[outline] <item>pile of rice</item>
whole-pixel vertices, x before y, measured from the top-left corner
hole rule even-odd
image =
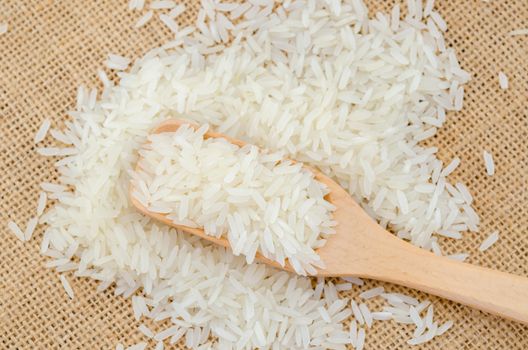
[[[315,180],[313,173],[303,167],[301,163],[294,164],[279,153],[264,153],[254,145],[238,146],[222,138],[206,138],[207,124],[197,130],[185,123],[177,131],[150,135],[146,144],[139,152],[140,158],[137,169],[132,175],[133,187],[132,196],[151,212],[164,214],[173,224],[196,228],[203,228],[207,235],[227,238],[234,255],[245,255],[247,264],[253,262],[257,251],[267,258],[275,260],[284,268],[286,260],[299,275],[316,274],[315,266],[324,267],[314,249],[324,246],[326,235],[334,233],[331,211],[336,208],[324,199],[328,191],[325,185]]]
[[[195,26],[178,28],[173,40],[134,62],[129,71],[119,73],[120,82],[116,86],[100,71],[105,88],[98,99],[96,90],[79,89],[76,108],[63,131],[50,130],[62,148],[39,149],[42,155],[62,157],[56,162],[61,184],[42,184],[49,198],[57,201],[40,219],[47,225],[40,251],[53,258],[48,265],[61,272],[74,271],[73,276],[85,276],[101,281],[100,291],[114,284],[116,295],[133,296],[134,315],[172,322],[173,326],[153,337],[158,342],[175,342],[184,337],[187,346],[197,348],[200,344],[217,348],[252,349],[258,347],[295,349],[308,347],[342,349],[349,343],[360,350],[373,320],[391,320],[416,326],[410,344],[422,343],[445,332],[451,323],[438,324],[433,318],[433,306],[406,296],[376,291],[372,297],[383,298],[387,303],[383,310],[371,312],[364,303],[349,302],[337,294],[362,280],[350,279],[337,285],[320,279],[314,288],[310,279],[278,271],[257,263],[248,265],[243,258],[152,221],[136,212],[128,200],[129,175],[138,157],[137,151],[154,125],[172,116],[210,124],[215,130],[252,143],[314,166],[338,181],[382,226],[389,227],[401,238],[442,255],[436,235],[459,239],[463,230],[477,230],[479,218],[471,207],[471,196],[463,184],[451,185],[446,178],[460,162],[456,157],[446,168],[435,156],[437,148],[424,148],[420,142],[433,136],[445,121],[446,111],[462,109],[465,83],[470,75],[460,68],[454,50],[445,46],[443,34],[448,26],[433,8],[433,1],[409,0],[406,18],[401,18],[398,4],[389,15],[378,13],[370,19],[362,0],[294,0],[276,4],[268,0],[254,0],[240,4],[225,4],[204,0]],[[128,60],[113,56],[111,62],[117,70],[128,66]]]

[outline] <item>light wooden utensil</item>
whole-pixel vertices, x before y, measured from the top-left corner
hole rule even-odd
[[[528,278],[502,272],[440,257],[410,244],[396,237],[377,224],[352,198],[347,192],[331,179],[318,171],[306,167],[315,174],[316,179],[327,186],[330,191],[326,199],[337,207],[334,217],[337,222],[336,234],[329,237],[326,244],[317,251],[327,268],[318,270],[317,276],[354,276],[390,282],[426,292],[506,318],[528,324]],[[174,224],[162,214],[151,212],[131,196],[132,203],[139,211],[164,223],[178,228],[225,247],[230,247],[227,240],[206,235],[202,229],[192,228]],[[181,125],[191,123],[180,120],[168,120],[157,127],[152,133],[172,132],[177,130]],[[218,133],[208,132],[205,137],[221,137],[239,146],[244,146],[244,142]],[[258,255],[259,260],[278,268],[282,268],[277,263]],[[291,270],[287,265],[286,270]]]

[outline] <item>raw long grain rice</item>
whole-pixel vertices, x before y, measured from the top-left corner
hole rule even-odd
[[[508,83],[508,78],[502,71],[498,73],[498,78],[501,89],[505,90],[507,89],[509,84]]]
[[[446,257],[452,260],[463,262],[464,261],[469,257],[469,254],[467,253],[456,253],[454,254],[446,255]]]
[[[449,165],[444,168],[441,173],[440,176],[447,176],[449,175],[459,166],[460,162],[460,158],[456,157],[449,163]]]
[[[358,306],[360,310],[366,325],[370,328],[372,325],[372,321],[373,321],[371,313],[366,304],[362,303]]]
[[[486,172],[488,176],[493,176],[495,172],[495,166],[492,154],[487,151],[484,151],[483,153],[484,163],[485,161]]]
[[[436,336],[439,336],[443,334],[453,326],[454,322],[452,320],[448,320],[450,321],[447,321],[440,326],[438,328],[436,332]]]
[[[49,119],[45,119],[42,123],[34,137],[34,143],[36,144],[42,141],[46,136],[51,124],[51,122]]]
[[[25,237],[23,232],[22,231],[16,223],[12,221],[9,221],[8,223],[8,227],[13,234],[21,241],[23,242],[25,241]]]
[[[184,4],[179,4],[171,10],[168,14],[169,17],[173,19],[177,18],[180,15],[184,12],[186,8]]]
[[[343,277],[342,279],[355,285],[362,286],[364,285],[364,281],[361,279],[357,277]]]
[[[376,311],[378,312],[373,312],[371,313],[373,320],[377,320],[384,321],[391,320],[393,316],[391,312],[381,311]]]
[[[479,250],[483,252],[490,248],[490,247],[498,241],[499,237],[499,233],[498,231],[494,231],[485,239],[484,239],[479,247]]]
[[[36,226],[38,222],[38,217],[32,217],[28,222],[26,226],[26,229],[24,233],[24,239],[25,241],[29,241],[31,238],[35,230]]]
[[[179,29],[178,25],[175,20],[168,15],[164,14],[160,14],[159,17],[159,18],[174,34],[178,33],[178,29]]]
[[[469,191],[465,185],[459,182],[457,182],[455,186],[464,199],[467,204],[469,205],[473,202],[473,198]]]
[[[365,299],[369,299],[380,295],[384,293],[384,287],[376,287],[365,291],[359,294],[359,297]]]
[[[137,28],[143,27],[145,25],[149,22],[153,15],[153,11],[149,10],[151,11],[148,11],[139,18],[136,22],[134,26]]]
[[[355,301],[351,299],[351,306],[355,320],[361,325],[363,325],[365,322],[364,318],[359,306],[358,305]]]
[[[258,252],[284,266],[286,260],[298,274],[315,273],[314,267],[323,265],[314,249],[322,247],[328,235],[334,234],[332,215],[334,206],[323,198],[328,192],[325,185],[315,180],[313,173],[303,168],[302,164],[282,159],[281,153],[266,153],[251,145],[240,147],[220,138],[206,138],[207,124],[196,130],[185,123],[175,132],[150,135],[147,143],[140,151],[141,158],[138,171],[132,174],[134,187],[133,196],[152,212],[161,213],[176,224],[192,227],[203,227],[206,234],[216,237],[226,237],[235,255],[244,254],[249,264]],[[301,232],[304,237],[295,235],[295,231]]]
[[[412,306],[409,309],[409,315],[410,317],[413,321],[417,328],[420,328],[424,323],[422,319],[416,309]]]
[[[352,289],[352,283],[339,283],[341,284],[336,284],[335,287],[337,291],[347,291]]]
[[[125,70],[128,66],[130,63],[130,59],[120,55],[114,54],[110,53],[112,54],[108,54],[108,58],[106,62],[105,63],[108,68],[116,70]]]
[[[511,31],[509,33],[510,36],[527,35],[528,35],[528,28],[521,28],[523,29],[519,29]]]
[[[362,350],[364,346],[365,342],[365,338],[366,334],[364,328],[360,328],[358,332],[357,341],[356,350]]]
[[[148,344],[145,342],[141,342],[130,346],[125,349],[127,350],[142,350],[146,349],[146,348]]]
[[[43,213],[45,209],[47,202],[47,196],[46,192],[40,192],[39,197],[37,202],[37,206],[36,213],[37,211],[37,216],[41,216]]]
[[[176,38],[166,49],[154,49],[135,63],[116,85],[107,85],[100,101],[94,101],[93,89],[79,88],[77,111],[70,114],[74,123],[67,124],[65,134],[79,151],[56,163],[67,187],[49,195],[61,200],[41,218],[48,226],[41,249],[45,252],[54,250],[63,256],[73,239],[81,242],[76,254],[80,256],[82,269],[76,275],[96,278],[97,273],[108,274],[116,287],[116,294],[128,296],[140,288],[149,300],[147,317],[193,320],[199,312],[212,320],[207,324],[226,328],[226,314],[241,321],[232,323],[245,330],[269,310],[263,301],[276,294],[314,293],[311,285],[302,279],[291,280],[265,267],[250,267],[220,248],[211,247],[146,219],[137,217],[125,200],[130,170],[135,161],[137,145],[142,144],[149,129],[168,116],[185,117],[200,123],[206,123],[231,136],[245,139],[271,151],[284,150],[287,156],[323,169],[353,195],[385,227],[390,224],[405,240],[428,249],[438,230],[461,224],[476,231],[479,219],[474,210],[451,192],[434,152],[430,154],[415,142],[433,136],[445,121],[446,111],[462,107],[461,88],[470,77],[459,65],[453,48],[446,48],[442,37],[447,25],[433,9],[429,26],[419,3],[413,3],[414,17],[408,21],[399,18],[399,7],[392,12],[390,21],[381,14],[370,19],[367,7],[359,0],[348,6],[299,1],[277,6],[276,13],[268,16],[272,9],[247,3],[221,11],[231,20],[237,15],[239,22],[230,30],[227,22],[217,19],[217,5],[204,1],[208,9],[199,12],[196,29]],[[306,321],[305,309],[292,302],[273,299],[282,320],[273,326],[285,328],[284,346],[293,347],[295,336],[290,323]],[[321,280],[317,297],[290,296],[328,309],[339,297],[335,287]],[[332,335],[324,338],[309,326],[298,339],[319,342],[330,339],[337,343],[349,335],[340,321],[326,324]],[[202,339],[202,326],[191,322],[180,326],[170,340],[183,338],[191,345],[214,346]],[[214,291],[205,302],[203,295],[192,292],[195,283],[225,283],[223,272],[230,276],[229,286],[236,289],[240,299],[232,300],[224,289],[205,287]],[[376,59],[392,56],[398,59],[383,60],[384,68],[398,75],[405,60],[410,67],[428,67],[394,82],[388,76],[377,76]],[[87,215],[78,205],[92,206],[113,214],[111,218],[98,218],[96,223],[101,229],[93,238],[86,235],[95,216]],[[401,50],[400,41],[410,35],[434,38],[425,50],[418,42],[410,42],[410,50]],[[408,304],[394,302],[394,320],[410,324]],[[408,214],[401,213],[395,188],[401,189],[408,204]],[[188,308],[169,308],[167,298],[192,301]],[[367,56],[354,55],[353,62],[342,63],[338,58],[357,50],[368,52]],[[269,328],[260,326],[267,346],[272,347],[273,336],[268,334]],[[249,347],[259,347],[263,337],[260,333],[258,339],[247,337]],[[211,328],[211,334],[230,346],[234,345],[227,339]],[[212,267],[218,280],[213,280],[200,266]],[[214,43],[227,37],[236,39],[224,47]],[[432,192],[417,192],[414,188],[427,188],[428,183],[434,187]],[[371,36],[379,38],[377,49],[372,51]],[[312,312],[314,324],[322,321],[321,315]],[[372,119],[381,109],[388,118]],[[336,15],[352,18],[339,24]],[[130,115],[129,106],[143,106]],[[335,310],[334,317],[344,317],[343,310]],[[119,245],[110,244],[110,237],[120,239]],[[96,241],[104,248],[98,251],[93,248]],[[274,289],[272,296],[258,291]],[[352,63],[358,69],[345,73]],[[427,209],[416,203],[433,203]],[[292,37],[280,37],[284,33],[294,33]],[[375,197],[380,198],[373,209],[372,203]],[[72,171],[81,163],[80,173]],[[304,29],[291,23],[304,23]],[[223,305],[211,312],[217,302]],[[394,134],[385,133],[388,129],[398,131]],[[384,99],[390,89],[392,97]],[[177,287],[170,279],[178,279]],[[432,335],[431,328],[423,334]]]
[[[176,5],[176,3],[174,1],[170,0],[154,0],[156,1],[152,1],[150,5],[150,9],[154,10],[165,9],[171,9],[175,7]]]
[[[349,332],[350,342],[353,347],[356,348],[357,345],[358,331],[357,323],[355,319],[353,319],[350,324]]]
[[[66,293],[70,299],[74,299],[74,292],[70,284],[66,278],[62,273],[61,275],[60,273],[59,278],[64,289]]]
[[[138,327],[138,330],[147,337],[150,338],[154,338],[154,334],[146,325],[142,324]]]

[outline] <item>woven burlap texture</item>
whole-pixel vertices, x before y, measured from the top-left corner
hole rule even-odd
[[[100,86],[95,75],[109,52],[138,57],[169,39],[172,34],[155,19],[144,28],[134,30],[133,25],[142,13],[128,10],[125,1],[103,0],[96,1],[4,0],[0,2],[0,22],[7,22],[10,30],[0,37],[0,324],[0,348],[5,349],[112,349],[118,341],[130,345],[143,339],[137,329],[139,323],[133,319],[130,300],[113,296],[113,287],[102,294],[96,293],[96,284],[93,280],[69,278],[76,295],[74,300],[67,299],[56,272],[43,267],[47,259],[38,253],[43,229],[39,228],[30,243],[21,243],[6,229],[7,220],[14,220],[22,226],[35,214],[40,182],[57,180],[52,161],[36,154],[33,136],[44,118],[50,118],[55,128],[68,119],[65,112],[74,108],[77,85]],[[528,36],[511,37],[507,34],[511,29],[528,28],[528,0],[437,0],[437,7],[448,23],[447,42],[456,48],[463,67],[472,73],[473,78],[467,86],[463,111],[449,114],[447,124],[430,143],[439,146],[439,157],[446,163],[457,154],[463,162],[451,177],[452,181],[464,181],[475,196],[475,208],[482,218],[481,233],[468,233],[463,240],[442,240],[445,253],[470,252],[469,262],[528,277],[528,194],[527,190],[528,148]],[[528,327],[479,312],[457,304],[393,285],[383,284],[389,290],[407,293],[433,301],[438,321],[452,319],[456,322],[450,332],[416,349],[528,349]],[[413,327],[387,322],[377,322],[367,332],[366,349],[405,349]],[[478,244],[494,229],[502,233],[499,242],[484,254],[477,251]],[[497,168],[495,177],[486,177],[482,154],[483,150],[489,150],[494,156]],[[368,2],[372,14],[377,10],[388,11],[393,1],[376,0]],[[190,0],[186,17],[180,19],[181,24],[194,20],[199,2]],[[499,90],[497,74],[504,71],[511,81],[509,90]],[[185,345],[177,344],[175,348],[182,349]]]

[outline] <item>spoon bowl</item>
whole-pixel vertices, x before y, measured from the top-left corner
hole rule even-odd
[[[317,170],[303,165],[314,174],[316,180],[326,185],[329,191],[325,198],[336,207],[332,217],[337,222],[335,235],[329,236],[325,245],[316,251],[326,267],[317,269],[317,276],[361,277],[385,281],[416,289],[464,304],[503,317],[528,324],[528,278],[514,275],[453,260],[439,256],[401,240],[378,225],[354,200],[349,193],[333,180]],[[151,212],[131,195],[131,203],[142,213],[166,224],[196,235],[226,248],[231,248],[226,238],[218,238],[205,234],[204,230],[175,224],[163,214]],[[164,122],[154,129],[152,133],[175,132],[182,124],[198,127],[187,121],[172,119]],[[242,148],[247,143],[209,130],[205,135],[206,138],[222,138]],[[258,260],[277,268],[293,271],[288,264],[283,267],[275,261],[268,259],[257,253]],[[130,194],[134,190],[131,185]]]

